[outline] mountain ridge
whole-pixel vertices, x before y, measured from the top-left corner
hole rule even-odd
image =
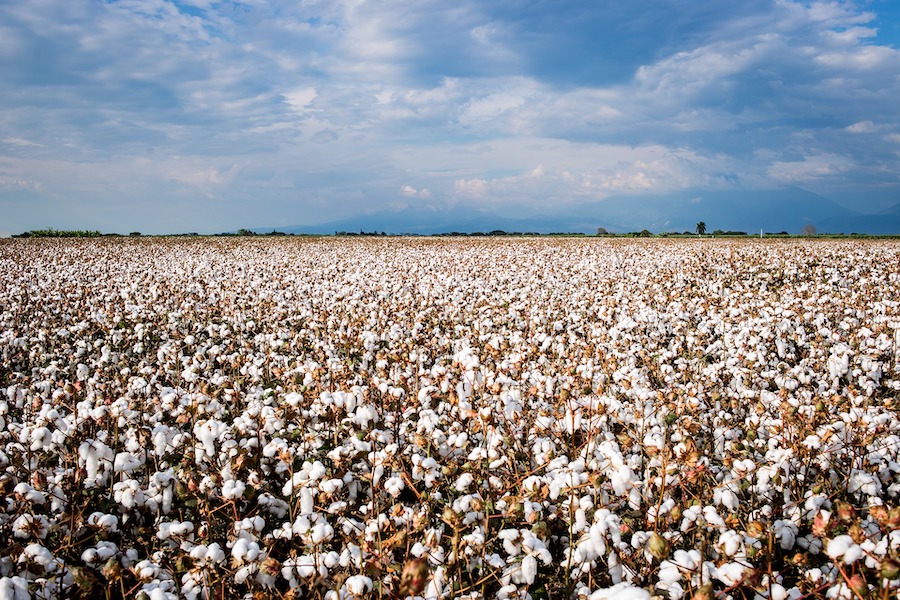
[[[470,205],[460,205],[448,208],[420,207],[380,211],[314,225],[275,226],[276,231],[301,234],[327,234],[358,231],[424,235],[458,232],[463,233],[488,232],[497,230],[526,233],[594,233],[601,227],[612,233],[646,230],[656,233],[694,231],[697,223],[703,220],[708,230],[801,233],[810,224],[821,233],[900,233],[900,203],[879,214],[864,214],[845,207],[824,196],[800,188],[792,187],[774,190],[756,191],[749,190],[688,192],[660,195],[610,197],[600,201],[544,208],[530,217],[513,217]],[[260,232],[273,231],[270,227],[254,230]]]

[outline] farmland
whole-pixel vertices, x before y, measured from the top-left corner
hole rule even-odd
[[[287,598],[566,598],[622,600],[650,598],[887,598],[900,589],[900,244],[891,241],[507,239],[140,239],[0,240],[0,540],[0,598],[71,597],[223,598],[256,595]]]

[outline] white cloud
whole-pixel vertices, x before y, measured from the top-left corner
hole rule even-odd
[[[282,94],[285,103],[288,104],[293,111],[302,114],[308,112],[310,106],[314,100],[318,97],[318,93],[316,89],[312,87],[308,87],[286,92]]]
[[[412,186],[408,185],[401,186],[401,192],[405,197],[431,198],[431,191],[427,188],[425,188],[418,190]]]
[[[15,190],[32,191],[36,192],[41,191],[42,187],[41,183],[38,181],[0,175],[0,189],[11,190]]]
[[[810,184],[822,179],[831,177],[845,173],[852,168],[852,161],[844,157],[833,154],[823,154],[814,156],[807,156],[800,160],[788,161],[776,161],[767,169],[767,174],[773,181],[783,184]]]
[[[481,199],[487,196],[489,186],[489,182],[484,179],[475,178],[473,179],[457,179],[454,183],[454,190],[459,196],[472,199]]]
[[[846,127],[846,131],[853,133],[870,133],[876,130],[875,126],[873,122],[868,120],[858,122]]]
[[[13,146],[24,147],[43,147],[42,144],[37,143],[20,137],[6,137],[1,140],[5,144]]]

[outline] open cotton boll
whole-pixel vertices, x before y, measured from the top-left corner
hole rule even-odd
[[[89,515],[87,522],[90,526],[95,527],[106,533],[116,533],[118,530],[118,519],[115,515],[98,512],[94,512]]]
[[[45,547],[38,543],[34,543],[27,545],[19,558],[19,562],[29,561],[42,567],[46,573],[55,572],[58,568],[57,560],[51,552]]]
[[[608,588],[599,589],[591,593],[588,600],[649,600],[651,596],[649,592],[643,589],[628,583],[620,583]]]
[[[5,576],[0,579],[0,599],[5,600],[30,600],[32,597],[29,590],[27,579],[17,576],[7,577]]]
[[[729,562],[714,568],[713,577],[727,586],[733,586],[737,584],[742,580],[747,569],[745,565],[739,562]]]
[[[117,554],[118,550],[117,546],[111,542],[99,542],[94,548],[90,548],[84,551],[81,555],[81,559],[87,564],[95,566],[105,563],[109,559],[113,557]]]
[[[840,535],[829,541],[826,547],[826,555],[830,558],[835,560],[843,557],[855,544],[852,538],[848,535]]]
[[[778,539],[783,550],[791,550],[794,546],[799,529],[796,523],[786,520],[776,520],[773,525],[773,529],[777,540]]]
[[[218,543],[214,543],[207,545],[202,544],[195,546],[190,551],[190,556],[201,565],[208,563],[220,564],[224,562],[226,558],[225,554]]]
[[[781,585],[777,583],[770,583],[769,586],[769,600],[787,600],[788,596],[787,590]]]
[[[222,496],[227,499],[239,499],[243,496],[246,486],[242,481],[228,480],[223,483],[222,490]]]
[[[353,575],[345,581],[344,586],[347,592],[356,596],[361,596],[372,591],[373,587],[373,582],[371,578],[361,575]]]

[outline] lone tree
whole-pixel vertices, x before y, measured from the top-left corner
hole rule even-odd
[[[704,221],[701,221],[696,224],[696,231],[698,235],[704,235],[706,232],[706,225]]]
[[[807,237],[811,237],[816,235],[817,231],[816,227],[812,224],[806,224],[803,228],[803,235]]]

